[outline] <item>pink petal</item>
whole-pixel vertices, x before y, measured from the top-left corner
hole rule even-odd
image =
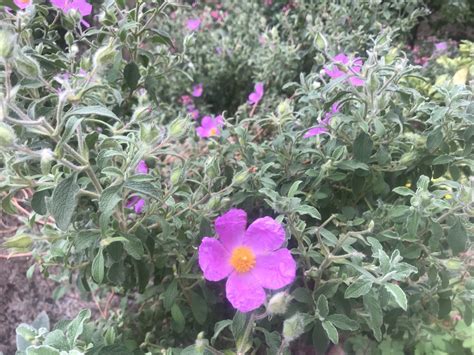
[[[257,96],[258,94],[260,98],[263,97],[264,91],[264,84],[263,82],[259,82],[255,84],[255,93],[257,93]]]
[[[282,245],[285,240],[285,232],[281,224],[270,217],[263,217],[254,221],[248,228],[243,239],[243,244],[252,248],[256,255],[266,253],[278,249]]]
[[[203,84],[196,84],[198,85],[194,85],[193,88],[192,96],[197,97],[198,97],[202,96],[203,90]]]
[[[260,99],[257,93],[254,92],[249,95],[248,100],[250,104],[254,104],[258,103]]]
[[[135,206],[136,204],[140,199],[140,197],[138,196],[134,196],[132,197],[128,200],[126,204],[126,208],[131,208]]]
[[[24,9],[31,5],[31,0],[26,1],[18,0],[14,0],[15,5],[19,7],[19,8],[23,10]]]
[[[142,213],[143,209],[145,205],[145,200],[143,199],[139,199],[137,203],[135,204],[134,209],[136,214],[138,214]]]
[[[296,263],[289,250],[285,248],[283,248],[266,255],[259,255],[256,259],[256,265],[252,272],[255,277],[264,288],[274,290],[279,289],[288,285],[294,281],[296,273]]]
[[[339,53],[339,54],[332,58],[332,59],[334,62],[338,62],[344,64],[348,64],[349,62],[349,58],[343,53]]]
[[[348,79],[350,83],[354,86],[363,86],[364,84],[364,80],[360,78],[353,76]]]
[[[71,3],[71,8],[73,8],[77,9],[82,16],[86,16],[91,14],[92,10],[92,5],[88,3],[84,0],[73,0],[72,5]]]
[[[248,272],[246,273],[238,273],[234,272],[229,277],[226,284],[226,295],[232,306],[241,312],[248,312],[256,309],[265,303],[266,295],[263,288],[252,274]]]
[[[343,74],[344,76],[344,72],[339,69],[336,65],[332,65],[331,67],[324,67],[324,70],[327,75],[333,79],[341,77]]]
[[[197,127],[196,129],[196,133],[197,133],[199,137],[203,138],[207,138],[209,135],[209,130],[202,127]]]
[[[199,29],[201,22],[202,21],[198,18],[196,19],[191,19],[187,20],[187,26],[188,30],[193,31]]]
[[[148,172],[148,167],[145,161],[143,160],[141,160],[134,171],[138,174],[147,174]]]
[[[220,239],[225,247],[230,251],[235,247],[233,246],[239,245],[241,241],[244,236],[247,223],[247,216],[246,212],[240,209],[232,209],[227,212],[215,220],[215,229]]]
[[[207,115],[202,118],[201,125],[202,127],[207,129],[214,128],[216,126],[214,121],[211,116],[210,116]]]
[[[219,116],[216,116],[214,120],[215,120],[215,124],[218,126],[222,126],[224,121],[223,122],[223,118],[222,115],[217,115]]]
[[[214,238],[204,237],[198,251],[199,265],[206,279],[210,281],[220,281],[229,275],[233,269],[229,262],[230,254],[224,247],[221,242]]]
[[[314,136],[329,132],[328,131],[328,129],[322,126],[316,126],[316,127],[309,129],[307,133],[302,137],[307,138]]]

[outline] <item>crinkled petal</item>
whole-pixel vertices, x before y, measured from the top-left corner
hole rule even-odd
[[[245,229],[247,224],[247,215],[245,211],[240,209],[232,209],[227,212],[215,220],[215,229],[220,239],[225,247],[230,251],[237,245],[240,245],[245,233]]]
[[[213,238],[205,237],[202,241],[198,251],[199,265],[206,279],[210,281],[220,281],[229,275],[233,269],[229,262],[230,255],[219,240]]]
[[[296,273],[296,263],[289,250],[285,248],[283,248],[265,255],[257,255],[255,268],[251,272],[264,288],[274,290],[279,289],[288,285],[294,281]]]
[[[14,0],[15,5],[19,7],[19,8],[23,10],[24,9],[31,5],[31,0]]]
[[[339,69],[336,65],[333,65],[329,67],[324,67],[324,70],[327,75],[333,79],[341,77],[343,74],[344,76],[344,72]]]
[[[259,98],[258,94],[254,92],[253,92],[249,95],[248,100],[250,104],[254,104],[258,103],[260,99]]]
[[[199,137],[204,138],[210,137],[209,136],[209,130],[205,128],[201,127],[197,127],[196,130],[197,133]]]
[[[280,248],[285,240],[285,232],[282,225],[269,216],[261,218],[254,221],[248,228],[243,239],[242,243],[252,248],[252,249],[256,255],[269,252]]]
[[[229,277],[226,284],[226,295],[232,306],[241,312],[249,312],[258,308],[265,302],[266,298],[265,291],[258,281],[250,272],[244,273],[238,273],[234,272]]]
[[[92,10],[92,5],[87,2],[88,1],[82,0],[74,0],[71,6],[71,8],[74,8],[79,11],[79,12],[82,16],[86,16],[91,14]]]

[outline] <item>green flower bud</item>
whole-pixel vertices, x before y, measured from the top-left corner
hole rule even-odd
[[[291,114],[291,106],[289,100],[285,100],[281,102],[280,102],[277,108],[277,111],[280,116],[284,116],[290,114]]]
[[[220,202],[220,197],[216,195],[213,195],[209,200],[207,204],[207,206],[209,209],[211,211],[215,209],[218,209]]]
[[[204,338],[204,332],[200,332],[197,337],[195,343],[195,351],[199,353],[200,354],[204,353],[204,351],[209,344],[209,342],[208,340]]]
[[[233,179],[232,184],[237,186],[242,184],[247,180],[249,176],[249,172],[248,169],[245,169],[240,172],[236,174],[235,174]]]
[[[300,337],[304,333],[305,327],[305,321],[303,317],[300,313],[296,313],[291,317],[285,320],[283,326],[283,334],[284,340],[288,343]]]
[[[178,167],[172,170],[170,177],[170,180],[173,185],[175,185],[179,184],[182,180],[183,173],[183,169],[180,167]]]
[[[136,108],[132,116],[132,121],[138,120],[136,121],[138,121],[144,118],[146,118],[146,116],[148,116],[151,111],[151,108],[148,106],[140,106]]]
[[[10,58],[13,52],[16,41],[15,37],[11,32],[4,30],[0,30],[0,58],[5,60]]]
[[[280,292],[274,295],[273,295],[268,304],[267,308],[267,312],[270,314],[285,314],[287,310],[289,304],[292,298],[287,292]]]
[[[174,138],[179,138],[183,136],[186,133],[189,126],[189,122],[187,119],[181,118],[177,118],[179,119],[176,119],[170,124],[169,129],[169,135]]]
[[[11,127],[6,124],[2,122],[0,122],[0,147],[7,147],[11,146],[14,142],[16,138],[16,137],[15,133]]]
[[[33,241],[30,235],[22,234],[21,235],[17,235],[6,239],[2,244],[3,247],[9,249],[27,249],[32,245]]]
[[[74,41],[74,36],[72,32],[70,31],[69,31],[65,34],[64,38],[66,43],[69,47],[71,47]]]
[[[31,57],[24,54],[20,54],[16,59],[15,62],[15,66],[18,72],[23,76],[27,78],[37,78],[40,76],[41,70],[39,65],[37,61]]]
[[[93,59],[94,67],[102,67],[112,63],[117,53],[117,50],[112,41],[110,41],[109,44],[98,49],[95,54]]]
[[[217,176],[220,174],[220,170],[219,165],[217,160],[214,156],[210,156],[206,161],[204,167],[205,172],[207,176],[212,178]]]
[[[322,50],[326,50],[328,43],[325,37],[319,32],[318,32],[314,40],[314,43],[318,49]]]

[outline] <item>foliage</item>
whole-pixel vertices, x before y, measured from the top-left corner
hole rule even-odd
[[[123,1],[106,1],[100,6],[99,22],[86,29],[74,13],[56,14],[49,3],[38,3],[17,14],[2,13],[3,34],[0,39],[4,87],[1,94],[0,159],[0,185],[3,212],[18,213],[11,200],[22,189],[32,189],[31,214],[17,235],[5,242],[8,249],[31,250],[42,273],[76,285],[86,297],[117,300],[117,307],[101,309],[103,318],[91,321],[88,309],[50,331],[48,326],[18,326],[18,349],[26,354],[40,354],[42,350],[98,354],[143,352],[177,354],[263,351],[282,354],[305,347],[326,351],[333,342],[353,352],[431,354],[435,351],[467,353],[473,347],[466,335],[472,325],[473,273],[472,226],[474,115],[472,84],[445,81],[426,90],[418,85],[422,70],[409,62],[400,45],[423,11],[421,2],[305,1],[264,5],[256,1],[208,3],[193,10],[164,1],[138,2],[131,8]],[[225,298],[224,284],[205,282],[197,263],[197,249],[203,237],[215,235],[213,221],[232,206],[246,210],[250,220],[273,215],[286,229],[287,244],[298,264],[297,278],[283,297],[276,292],[268,296],[269,306],[247,314],[234,311]],[[181,97],[191,93],[193,84],[203,83],[203,95],[192,100],[202,113],[224,116],[222,134],[200,140]],[[346,76],[331,80],[323,73],[341,51],[364,59],[360,75],[340,64]],[[327,133],[304,139],[304,134],[329,112],[336,102],[339,108],[328,121]],[[258,81],[265,83],[265,94],[258,104],[248,105],[247,98]],[[200,29],[189,31],[185,20],[200,16]],[[129,206],[135,196],[146,203],[142,212]],[[362,86],[350,86],[347,77],[356,74],[364,82]],[[148,165],[145,174],[135,169],[142,160]]]

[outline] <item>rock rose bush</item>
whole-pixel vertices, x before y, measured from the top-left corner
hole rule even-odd
[[[411,30],[428,11],[421,1],[206,1],[199,3],[156,1],[17,0],[6,3],[1,14],[0,67],[3,83],[0,95],[0,186],[2,214],[19,214],[18,206],[11,201],[24,191],[29,197],[21,208],[29,212],[21,228],[2,245],[12,253],[31,253],[30,277],[35,271],[58,282],[57,297],[74,286],[85,299],[93,299],[97,307],[79,312],[75,318],[51,324],[44,312],[32,323],[17,327],[17,354],[318,354],[342,352],[350,354],[468,354],[474,350],[472,316],[474,254],[472,249],[474,109],[471,42],[433,44],[429,56],[406,45]]]

